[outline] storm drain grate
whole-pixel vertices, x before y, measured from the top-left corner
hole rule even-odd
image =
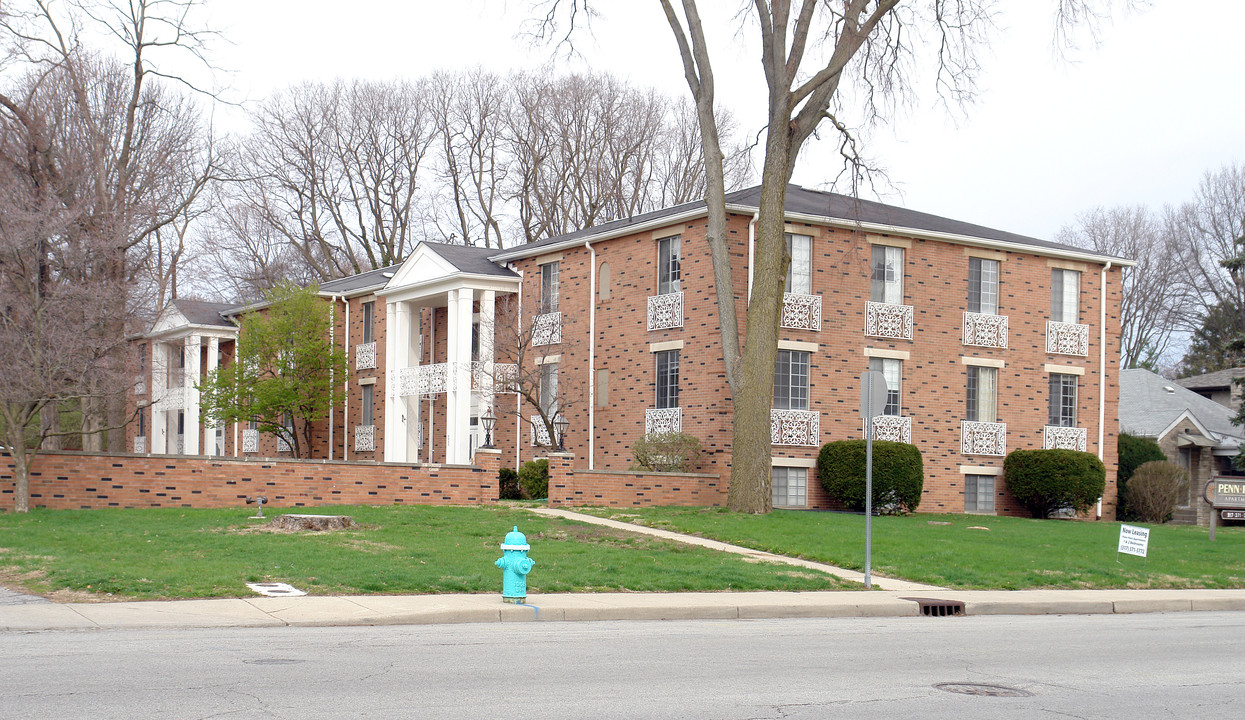
[[[929,598],[907,597],[902,599],[917,602],[923,616],[936,617],[963,616],[965,607],[963,601],[945,600]]]
[[[1032,697],[1034,693],[1018,688],[992,684],[962,683],[937,683],[932,686],[937,689],[953,693],[978,696],[997,697]]]

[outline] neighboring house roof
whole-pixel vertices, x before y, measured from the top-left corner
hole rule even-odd
[[[1052,242],[854,197],[788,185],[786,197],[786,213],[815,218],[895,229],[979,239],[1017,247],[1132,265],[1132,260],[1100,255],[1086,249]],[[577,241],[587,241],[595,237],[622,234],[632,227],[649,226],[662,220],[705,213],[705,202],[696,201],[594,226],[494,253],[492,257],[496,261],[527,257],[549,248]],[[761,192],[760,185],[726,194],[726,202],[729,209],[754,211],[759,208]]]
[[[1197,425],[1213,435],[1218,447],[1235,449],[1245,438],[1245,429],[1232,423],[1233,411],[1226,407],[1145,369],[1127,369],[1120,372],[1119,426],[1121,431],[1144,437],[1159,438],[1186,414]]]
[[[170,304],[177,308],[190,324],[197,325],[212,325],[226,327],[233,327],[232,323],[225,318],[223,314],[235,306],[233,304],[183,299],[173,299]]]
[[[1179,379],[1175,382],[1183,387],[1195,390],[1207,390],[1225,388],[1229,388],[1233,380],[1245,376],[1245,367],[1237,367]]]

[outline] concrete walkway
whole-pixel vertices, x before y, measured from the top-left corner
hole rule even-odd
[[[695,536],[612,520],[562,509],[542,508],[529,508],[532,513],[605,526],[621,530],[644,534],[678,542],[741,555],[760,561],[782,563],[822,571],[843,579],[864,584],[864,573],[825,564],[766,552]],[[882,577],[871,572],[871,584],[878,589],[921,593],[943,589],[935,586]]]

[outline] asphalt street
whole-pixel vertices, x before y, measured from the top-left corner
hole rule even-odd
[[[325,718],[364,717],[497,718],[697,718],[801,720],[807,718],[1037,718],[1236,718],[1245,714],[1245,665],[1240,648],[1245,632],[1245,612],[1186,612],[1131,615],[541,623],[369,627],[49,631],[0,634],[0,716],[7,718]]]

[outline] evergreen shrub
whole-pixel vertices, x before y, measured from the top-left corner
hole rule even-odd
[[[920,502],[923,488],[923,460],[919,449],[911,444],[874,440],[873,445],[873,507],[882,513],[909,513],[915,511]],[[865,480],[866,439],[835,441],[825,444],[820,450],[817,467],[818,477],[823,488],[848,509],[860,511],[865,509]]]
[[[1105,465],[1092,453],[1062,449],[1043,449],[1039,450],[1015,450],[1005,458],[1004,471],[1006,486],[1013,497],[1028,509],[1034,518],[1047,518],[1057,511],[1071,510],[1081,514],[1093,506],[1105,489]]]

